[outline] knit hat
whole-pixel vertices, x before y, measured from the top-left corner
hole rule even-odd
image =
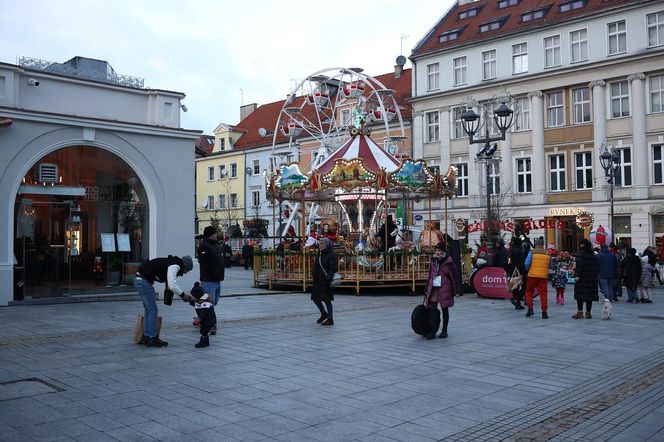
[[[194,298],[199,299],[204,295],[204,291],[201,287],[199,282],[195,282],[195,283],[190,293]]]
[[[441,251],[447,252],[447,245],[444,241],[440,241],[436,244],[435,249],[436,249],[443,250]]]
[[[206,238],[208,238],[213,235],[217,233],[217,230],[212,226],[206,226],[203,232],[203,236]]]
[[[544,240],[540,238],[536,238],[538,239],[535,239],[534,244],[535,247],[543,247],[544,243]]]
[[[185,273],[191,271],[193,267],[193,261],[192,257],[188,255],[185,255],[181,257],[182,262],[184,266],[184,271]]]

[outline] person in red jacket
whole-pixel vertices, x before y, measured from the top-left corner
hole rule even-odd
[[[538,292],[541,302],[542,319],[548,319],[547,312],[548,308],[547,289],[548,273],[550,265],[550,256],[544,248],[544,242],[542,238],[535,239],[534,247],[531,252],[532,254],[532,259],[526,283],[526,291],[525,296],[528,309],[525,317],[530,317],[534,315],[533,306],[533,296],[535,289]]]

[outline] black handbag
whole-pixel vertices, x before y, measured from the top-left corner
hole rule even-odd
[[[440,325],[440,315],[436,306],[428,305],[430,306],[425,305],[426,301],[426,293],[422,303],[418,305],[413,309],[411,316],[411,327],[416,334],[423,336],[429,334],[432,326],[430,322],[432,317],[437,323],[433,325],[437,331]]]

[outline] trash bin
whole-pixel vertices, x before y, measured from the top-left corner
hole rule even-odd
[[[24,299],[24,290],[23,271],[23,267],[14,265],[13,278],[14,282],[13,287],[13,299],[19,301]]]

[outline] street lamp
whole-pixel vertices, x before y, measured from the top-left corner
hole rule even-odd
[[[504,141],[506,132],[514,122],[514,115],[512,110],[503,101],[500,106],[494,112],[493,118],[496,125],[500,132],[500,135],[491,136],[490,132],[489,115],[488,108],[484,106],[484,114],[482,118],[471,108],[464,112],[461,116],[463,129],[469,137],[469,144],[485,144],[478,152],[476,156],[478,161],[485,162],[485,166],[487,187],[486,197],[488,230],[487,235],[487,259],[488,265],[493,265],[493,250],[494,230],[491,207],[491,194],[488,187],[491,176],[491,164],[500,160],[500,158],[494,159],[493,156],[497,149],[497,144],[490,145],[498,141]],[[476,133],[484,125],[484,136],[481,138],[475,138]]]
[[[611,231],[615,239],[614,203],[614,194],[615,180],[621,166],[621,160],[619,152],[612,146],[603,144],[600,148],[600,163],[605,173],[605,176],[610,187],[610,221]]]

